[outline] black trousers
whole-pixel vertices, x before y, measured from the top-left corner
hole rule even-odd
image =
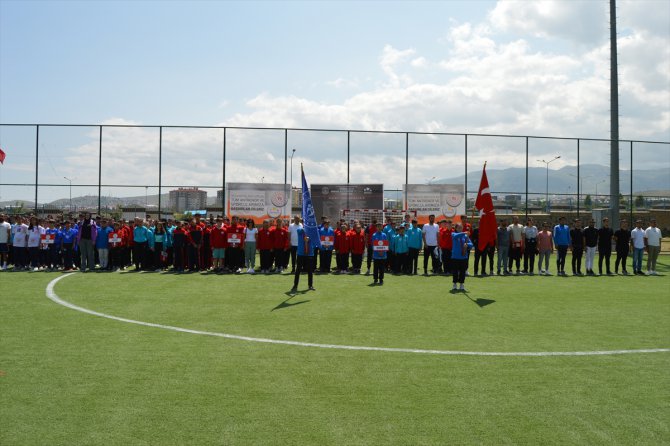
[[[374,259],[374,264],[373,277],[375,282],[379,281],[383,282],[387,259]]]
[[[516,267],[517,273],[520,269],[521,257],[521,247],[519,246],[514,246],[510,248],[509,255],[509,265],[508,269],[511,273],[513,265],[515,263],[516,263]]]
[[[451,259],[451,263],[453,282],[454,284],[457,283],[463,284],[465,280],[465,274],[467,267],[467,259]]]
[[[297,256],[297,266],[295,271],[294,280],[294,288],[298,287],[301,272],[306,271],[308,275],[308,286],[311,287],[313,286],[313,268],[314,264],[312,256]]]
[[[272,268],[273,260],[273,250],[264,249],[259,251],[260,257],[260,268],[263,272]]]
[[[368,245],[367,248],[367,269],[369,270],[371,267],[373,260],[373,249],[372,245]]]
[[[418,268],[419,249],[417,248],[409,248],[409,255],[408,253],[409,259],[410,273],[417,274]]]
[[[572,258],[572,270],[573,274],[577,273],[581,273],[581,266],[583,251],[583,247],[573,247]]]
[[[351,256],[352,264],[352,269],[360,271],[362,264],[362,260],[363,254],[353,254],[353,252]]]
[[[133,246],[133,261],[135,265],[136,269],[146,269],[146,254],[148,243],[146,242],[135,242]]]
[[[395,255],[393,272],[397,273],[403,273],[408,271],[408,253],[396,253]]]
[[[525,246],[524,259],[524,271],[532,273],[534,272],[535,259],[536,253],[537,244],[527,241]]]
[[[320,250],[319,257],[320,271],[324,273],[329,273],[331,269],[332,257],[332,250]]]
[[[291,246],[290,252],[291,264],[292,271],[294,271],[296,266],[297,246]]]
[[[557,269],[559,272],[564,271],[566,258],[568,249],[568,246],[560,245],[556,246],[558,254],[556,264],[557,265]]]
[[[424,259],[423,265],[424,273],[427,273],[428,262],[428,258],[430,257],[432,262],[432,268],[434,272],[437,268],[437,266],[436,261],[433,255],[434,249],[435,251],[436,246],[430,246],[426,245],[425,247],[424,245]]]
[[[629,250],[627,246],[626,248],[621,250],[617,250],[617,252],[615,264],[615,272],[618,272],[619,263],[621,262],[622,270],[622,272],[627,272],[627,259],[629,252]]]
[[[602,274],[602,268],[603,260],[605,261],[606,267],[606,271],[608,274],[611,273],[610,262],[611,250],[600,250],[600,248],[599,247],[598,266],[599,270],[599,274]]]
[[[339,271],[347,270],[349,265],[349,253],[337,253],[336,255],[337,269]]]

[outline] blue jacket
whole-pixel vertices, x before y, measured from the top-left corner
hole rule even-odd
[[[335,234],[333,228],[329,226],[327,229],[323,228],[323,227],[319,229],[319,236],[327,236],[332,237],[333,242],[335,238]],[[334,247],[334,245],[330,245],[332,246],[321,246],[320,250],[321,249],[325,251],[332,251]]]
[[[409,250],[409,239],[407,235],[398,233],[393,237],[392,242],[393,247],[392,251],[397,254],[406,254]]]
[[[62,239],[63,243],[76,243],[77,235],[78,231],[75,227],[71,227],[69,230],[64,228],[61,233],[62,235]]]
[[[468,257],[469,250],[472,249],[473,245],[466,232],[453,232],[452,235],[453,246],[452,247],[452,259],[459,260],[467,259]],[[465,248],[465,253],[463,252],[463,248]]]
[[[112,227],[106,226],[98,229],[95,243],[97,249],[108,249],[109,245],[108,238],[109,240],[109,234],[114,231]]]
[[[387,251],[380,251],[374,250],[374,246],[380,241],[389,241],[387,235],[383,232],[378,231],[373,234],[372,238],[373,252],[373,259],[387,259]]]
[[[553,232],[553,241],[556,246],[568,246],[571,244],[570,229],[569,225],[555,225]]]
[[[148,232],[150,231],[145,227],[143,226],[134,226],[133,229],[133,241],[136,242],[141,243],[148,242],[149,238]]]
[[[298,238],[297,256],[307,256],[311,257],[314,256],[314,249],[312,245],[308,242],[308,251],[309,252],[305,253],[305,243],[304,239],[305,235],[305,232],[303,228],[299,228],[297,232]]]
[[[412,226],[406,229],[405,232],[409,239],[409,248],[420,249],[422,248],[423,240],[423,236],[421,228]]]

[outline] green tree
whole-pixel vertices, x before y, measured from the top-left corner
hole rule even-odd
[[[635,198],[635,207],[638,208],[643,208],[645,204],[645,202],[644,197],[640,195]]]
[[[593,204],[592,199],[590,195],[586,195],[585,199],[584,200],[584,204],[587,209],[591,209],[592,205]]]

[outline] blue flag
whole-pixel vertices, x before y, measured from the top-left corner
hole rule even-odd
[[[305,233],[309,238],[311,247],[315,249],[320,249],[321,245],[314,209],[312,202],[311,195],[304,172],[302,170],[302,213],[303,225]]]

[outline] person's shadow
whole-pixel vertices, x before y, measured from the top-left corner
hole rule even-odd
[[[308,290],[299,291],[293,292],[289,291],[285,293],[289,297],[272,309],[271,312],[280,309],[292,307],[298,305],[309,302],[311,301],[309,299],[296,302],[289,302],[292,298],[296,296],[296,294],[306,294]]]

